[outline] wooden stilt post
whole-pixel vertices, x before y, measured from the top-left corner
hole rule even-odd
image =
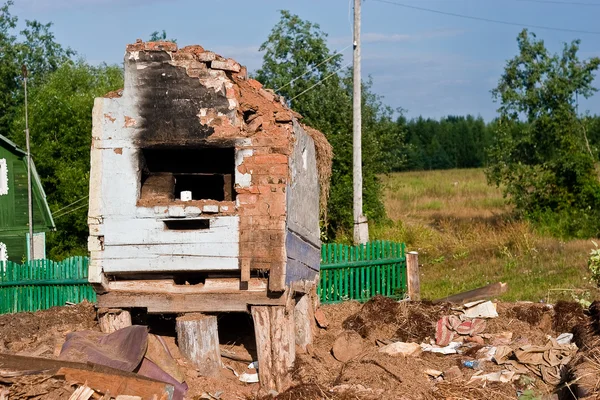
[[[200,375],[205,376],[213,376],[218,375],[222,366],[221,361],[217,323],[217,317],[200,314],[187,314],[176,319],[176,325],[177,337],[179,348],[182,354],[189,359],[198,370]]]
[[[103,333],[112,333],[116,331],[127,327],[132,325],[132,321],[130,312],[126,310],[118,309],[108,309],[102,308],[98,310],[98,320],[100,328]]]
[[[262,389],[283,392],[291,382],[289,374],[295,360],[294,314],[292,309],[288,309],[284,306],[253,306],[251,311],[254,322],[259,369],[259,379]]]
[[[420,276],[418,260],[418,253],[414,251],[407,253],[406,258],[407,263],[408,291],[409,299],[412,301],[421,301],[420,286]]]
[[[304,294],[298,299],[294,310],[295,330],[295,342],[297,346],[305,352],[307,351],[307,346],[312,345],[314,334],[315,322],[314,315],[313,302],[310,294]]]

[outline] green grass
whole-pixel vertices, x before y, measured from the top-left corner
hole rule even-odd
[[[371,227],[371,239],[405,241],[409,249],[418,251],[422,274],[421,281],[423,298],[434,299],[500,281],[509,283],[509,291],[501,298],[505,300],[553,301],[576,297],[585,299],[600,298],[598,288],[590,282],[590,274],[587,268],[588,255],[593,245],[590,240],[576,240],[564,241],[542,233],[526,221],[513,219],[511,207],[502,196],[500,189],[488,185],[481,169],[462,170],[397,173],[383,178],[386,189],[385,202],[388,215],[393,222]]]

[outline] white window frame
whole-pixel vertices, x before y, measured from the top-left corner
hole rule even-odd
[[[7,249],[5,244],[1,242],[0,243],[0,262],[6,262],[8,259]]]
[[[7,163],[6,159],[0,159],[0,196],[9,194],[8,193],[8,170]]]

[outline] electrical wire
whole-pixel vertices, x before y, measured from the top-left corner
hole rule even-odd
[[[53,214],[59,213],[63,210],[68,208],[73,205],[78,203],[88,198],[90,196],[88,195],[85,196],[66,206],[65,206],[58,210],[52,213],[55,213]]]
[[[528,2],[546,4],[555,4],[568,5],[589,6],[600,6],[600,3],[587,2],[583,2],[577,1],[573,2],[557,0],[517,0],[515,1],[524,2]]]
[[[84,204],[75,208],[65,212],[58,215],[53,216],[53,219],[56,219],[63,216],[71,213],[80,209],[88,206],[87,202],[86,204]]]
[[[338,51],[336,50],[333,55],[323,61],[310,69],[303,74],[293,79],[284,85],[274,90],[277,92],[291,84],[297,80],[302,78],[315,69],[339,55],[349,48],[352,47],[352,43],[341,50]]]
[[[587,34],[600,35],[600,31],[593,31],[553,27],[529,24],[525,24],[507,21],[497,20],[481,17],[472,16],[461,14],[432,9],[416,6],[409,5],[388,0],[371,0],[377,2],[384,3],[401,7],[423,11],[444,15],[466,19],[482,21],[492,23],[514,26],[525,27],[539,29],[574,33]]]
[[[290,99],[289,102],[293,101],[293,100],[302,95],[313,89],[315,87],[331,77],[336,74],[341,70],[351,65],[352,63],[353,62],[349,62],[349,63],[339,68],[338,69],[319,81],[302,92]]]

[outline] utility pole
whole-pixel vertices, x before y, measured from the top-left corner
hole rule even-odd
[[[361,40],[360,36],[361,26],[361,0],[354,0],[354,39],[353,44],[354,48],[353,55],[353,206],[354,228],[354,241],[356,245],[368,242],[368,224],[367,219],[363,214],[363,188],[362,165],[362,126],[361,103],[362,99],[361,90]]]
[[[28,192],[28,206],[29,228],[29,260],[34,260],[34,249],[33,226],[33,206],[32,189],[31,174],[32,168],[31,163],[31,159],[30,138],[28,124],[28,106],[27,83],[27,68],[23,63],[22,68],[22,72],[24,80],[25,106],[25,129],[26,139],[27,161]]]

